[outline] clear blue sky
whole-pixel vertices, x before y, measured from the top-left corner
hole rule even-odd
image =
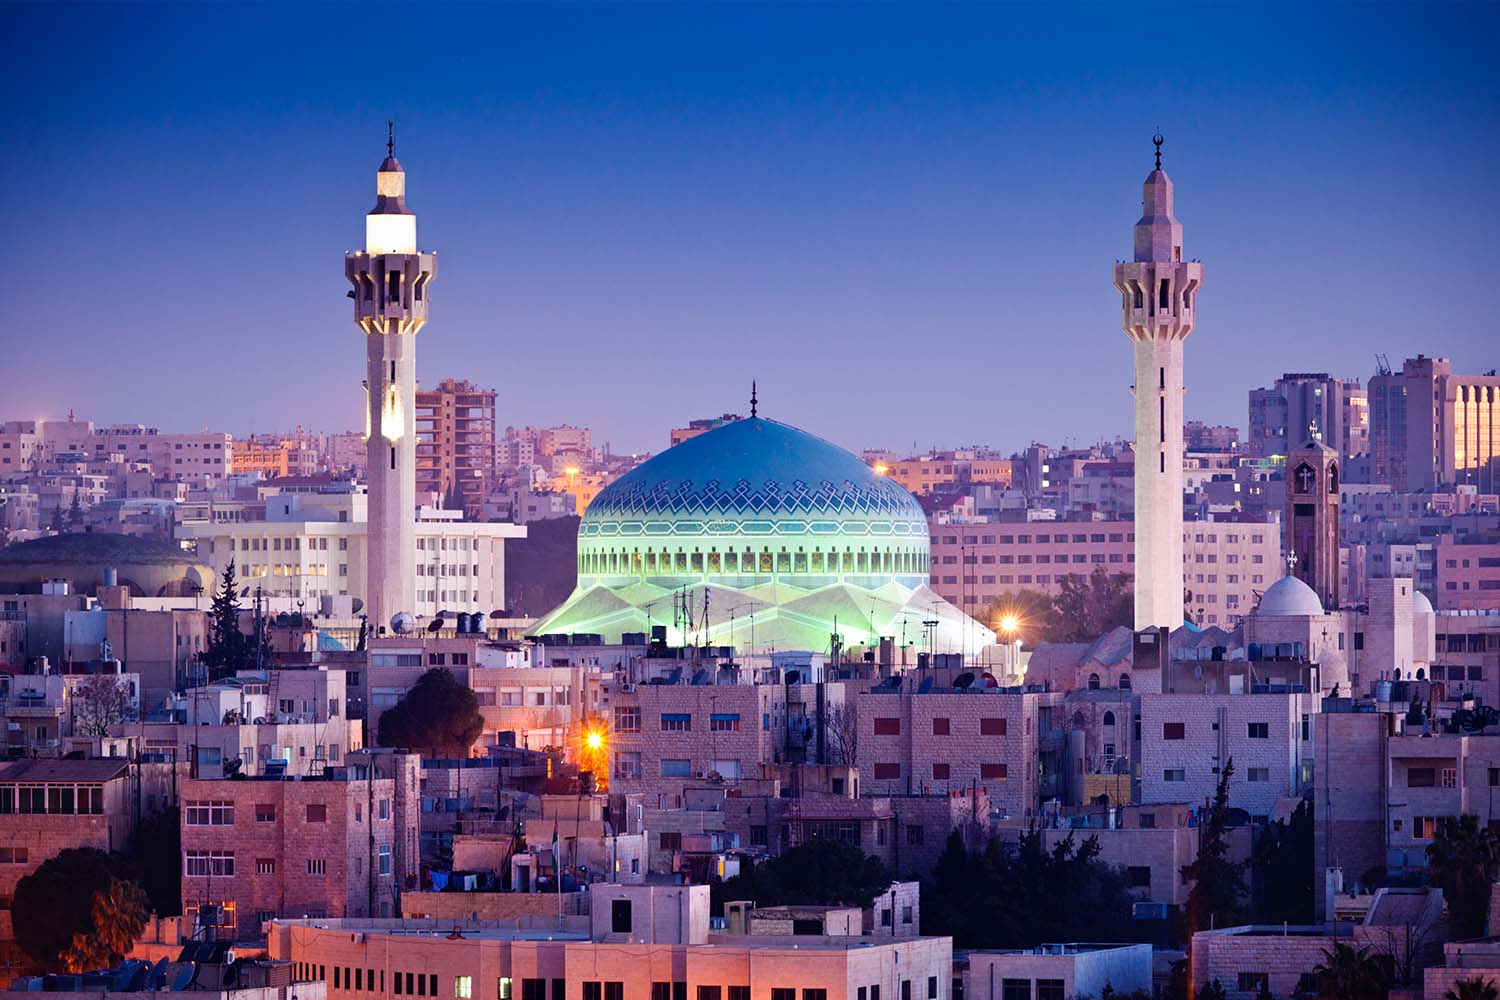
[[[1162,128],[1188,254],[1205,260],[1207,279],[1188,355],[1189,417],[1244,425],[1246,391],[1286,370],[1323,370],[1368,379],[1375,355],[1446,354],[1471,371],[1500,365],[1496,238],[1500,231],[1500,5],[1216,6],[405,6],[0,6],[5,105],[0,313],[0,417],[62,416],[234,431],[359,427],[363,349],[350,317],[340,255],[361,242],[388,115],[395,117],[421,244],[441,254],[430,325],[420,336],[419,378],[465,377],[500,390],[501,423],[587,423],[619,450],[660,449],[671,425],[744,407],[752,376],[760,381],[763,412],[854,447],[1078,440],[1128,433],[1130,361],[1109,269],[1128,253],[1154,128]]]

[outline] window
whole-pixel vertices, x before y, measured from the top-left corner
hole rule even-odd
[[[1065,994],[1064,981],[1059,979],[1037,979],[1036,984],[1036,1000],[1066,1000]]]
[[[1163,782],[1185,782],[1185,769],[1165,769],[1163,773]]]
[[[308,859],[306,865],[308,875],[322,875],[326,874],[326,859]]]
[[[184,817],[185,825],[194,826],[234,826],[234,804],[229,801],[188,801],[184,807]],[[35,812],[42,812],[40,808]]]
[[[1031,989],[1031,981],[1027,979],[1002,979],[1001,988],[1001,1000],[1032,1000]]]
[[[950,734],[950,720],[947,718],[932,718],[932,734],[935,736],[946,736]]]
[[[1247,781],[1254,783],[1265,783],[1270,781],[1270,769],[1266,767],[1252,767],[1247,769]]]
[[[546,1000],[546,980],[539,978],[522,979],[521,996],[520,1000]],[[562,1000],[562,993],[558,991],[554,995],[558,1000]]]
[[[614,728],[616,732],[636,733],[640,731],[640,706],[621,706],[614,709]]]
[[[454,995],[457,1000],[472,1000],[472,976],[462,975],[464,976],[455,976],[455,984]]]
[[[981,763],[981,778],[993,780],[1005,780],[1008,776],[1008,767],[1006,763]]]
[[[271,823],[276,821],[276,809],[274,804],[257,804],[255,807],[255,821],[258,823]]]
[[[685,759],[663,759],[660,763],[662,777],[692,777],[690,761]]]
[[[907,828],[907,837],[908,845],[915,846],[923,845],[924,841],[925,832],[923,827],[919,825],[909,825]]]
[[[1007,720],[1002,717],[985,717],[980,719],[980,735],[997,736],[1005,736],[1007,731]]]
[[[660,720],[661,731],[691,731],[691,715],[684,713],[662,713]]]
[[[378,875],[387,876],[392,873],[392,852],[391,845],[380,845],[378,849]]]
[[[1268,979],[1267,972],[1239,972],[1237,978],[1237,987],[1239,991],[1257,995],[1267,987]]]
[[[25,846],[0,847],[0,864],[29,864],[29,848]]]
[[[1247,734],[1249,739],[1269,739],[1269,727],[1268,723],[1262,722],[1251,722],[1247,724]]]
[[[1128,886],[1135,888],[1149,888],[1151,877],[1151,866],[1128,866],[1126,872]]]
[[[950,765],[945,762],[934,762],[932,765],[932,776],[934,780],[948,780],[950,775]]]
[[[233,852],[219,851],[198,851],[190,850],[185,854],[184,876],[233,876],[235,872],[234,857]]]
[[[710,732],[719,732],[740,731],[740,715],[736,713],[715,713],[710,716]]]
[[[896,762],[876,762],[873,767],[873,777],[877,780],[895,780],[901,777],[901,765]]]
[[[627,899],[616,899],[611,901],[611,932],[618,934],[630,934],[632,930],[632,912],[631,901]]]
[[[708,986],[700,985],[697,990],[697,996],[698,1000],[722,1000],[722,989],[718,986]]]
[[[671,850],[680,850],[682,846],[682,833],[679,831],[664,831],[659,834],[659,848],[664,851]]]
[[[1436,787],[1436,772],[1435,768],[1407,768],[1407,788],[1421,788]]]
[[[276,870],[276,860],[273,858],[258,858],[256,861],[256,873],[259,875],[268,875],[275,874]]]
[[[875,736],[899,736],[901,732],[900,718],[884,717],[886,718],[876,717],[873,722]]]
[[[311,823],[325,823],[327,820],[327,808],[325,804],[308,804],[306,807],[306,822]]]
[[[1181,722],[1167,722],[1163,724],[1162,738],[1165,740],[1181,740],[1185,739],[1185,724]]]
[[[796,1000],[796,988],[772,988],[771,993],[771,1000]],[[866,990],[862,986],[859,991],[862,997]]]
[[[729,986],[727,989],[727,996],[726,1000],[751,1000],[750,986]]]

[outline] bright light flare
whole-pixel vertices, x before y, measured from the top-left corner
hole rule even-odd
[[[587,734],[585,738],[585,743],[588,748],[592,750],[597,750],[603,747],[604,741],[603,734],[597,731],[592,731]]]
[[[886,476],[890,471],[889,466],[883,463],[876,463],[873,467],[874,473],[878,476]]]
[[[1018,617],[1012,614],[1008,614],[1001,617],[998,623],[1002,632],[1009,633],[1013,633],[1019,629],[1020,625],[1020,621]]]

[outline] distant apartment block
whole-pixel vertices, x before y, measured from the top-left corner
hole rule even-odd
[[[431,493],[441,498],[456,497],[463,509],[471,515],[477,512],[494,480],[496,451],[496,390],[479,388],[466,381],[444,379],[433,389],[418,388],[415,396],[417,445],[416,488],[418,494]]]
[[[1412,491],[1452,484],[1473,485],[1486,494],[1500,491],[1500,374],[1468,375],[1454,373],[1450,359],[1419,356],[1405,361],[1400,372],[1382,371],[1370,379],[1372,449],[1377,481],[1389,484],[1395,489]]]

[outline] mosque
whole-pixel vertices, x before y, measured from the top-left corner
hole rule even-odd
[[[607,643],[664,627],[668,643],[733,646],[749,654],[782,651],[876,651],[884,643],[892,663],[912,663],[920,652],[974,655],[995,642],[995,634],[928,588],[929,532],[923,509],[911,494],[839,447],[797,428],[759,416],[752,398],[752,416],[716,427],[653,457],[600,492],[581,519],[578,540],[578,583],[572,596],[533,628],[532,635],[587,634]]]

